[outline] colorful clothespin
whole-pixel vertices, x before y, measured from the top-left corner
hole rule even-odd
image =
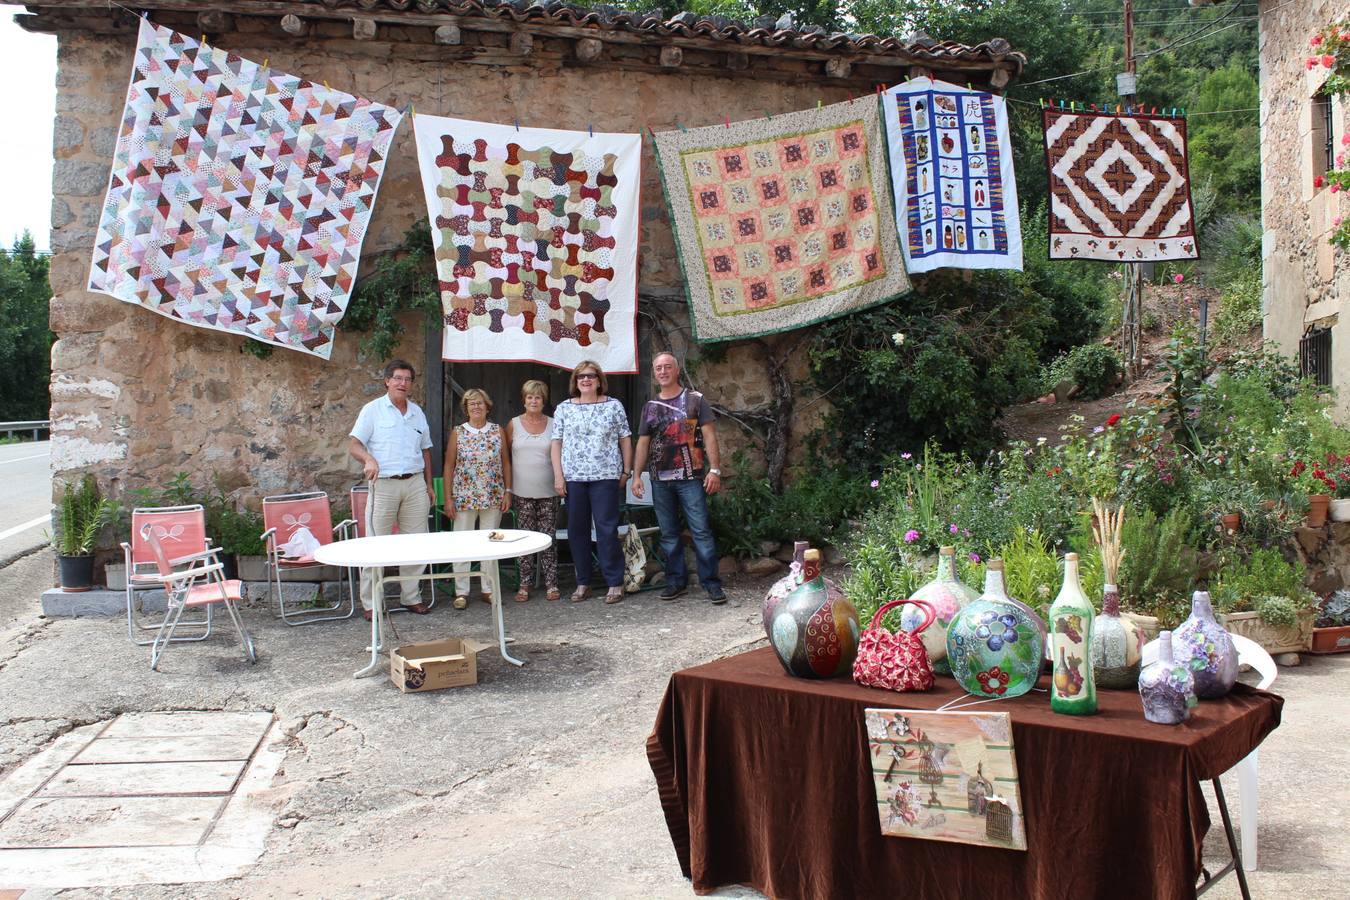
[[[729,129],[730,126],[729,115],[724,114],[724,124],[726,129]]]
[[[588,123],[588,130],[589,136],[593,138],[594,136],[593,123]]]
[[[818,98],[817,103],[817,110],[821,109],[823,105],[823,101],[822,100]]]
[[[515,129],[518,133],[520,130],[520,126],[518,118],[513,120]]]
[[[687,128],[681,123],[677,121],[676,125],[681,132],[687,133]]]
[[[266,57],[261,67],[266,70],[270,61],[270,57]]]

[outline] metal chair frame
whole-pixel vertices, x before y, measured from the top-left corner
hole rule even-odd
[[[222,576],[223,563],[216,561],[208,562],[208,556],[201,554],[194,555],[186,568],[175,568],[185,560],[169,560],[151,524],[147,523],[140,530],[141,537],[150,547],[155,555],[158,574],[144,576],[162,585],[168,598],[167,610],[151,644],[151,670],[156,671],[185,609],[190,605],[205,605],[208,610],[217,603],[224,605],[239,634],[245,658],[251,663],[256,663],[256,650],[252,639],[243,624],[235,604],[242,596],[241,583],[237,580],[226,581]]]
[[[174,518],[190,512],[200,518],[202,532],[205,536],[205,508],[199,504],[170,507],[138,507],[133,509],[131,541],[120,543],[123,550],[126,570],[126,599],[128,639],[138,646],[150,646],[156,638],[138,639],[137,631],[159,633],[168,617],[168,609],[158,622],[143,620],[135,611],[135,591],[159,588],[164,586],[153,570],[156,565],[151,551],[149,559],[137,559],[149,546],[138,533],[137,520],[146,517]],[[179,622],[179,627],[205,630],[200,634],[173,636],[174,641],[187,642],[206,640],[211,634],[213,625],[212,607],[208,606],[203,619]],[[217,548],[212,547],[208,536],[201,551],[171,560],[171,564],[176,565],[198,560],[209,560],[213,563],[219,562]]]
[[[268,598],[270,603],[274,586],[277,598],[278,615],[288,626],[295,626],[346,619],[354,615],[356,604],[355,586],[351,569],[344,570],[347,587],[347,600],[345,605],[342,598],[342,579],[338,583],[338,598],[333,604],[287,613],[281,575],[282,571],[297,571],[323,568],[322,564],[316,562],[306,563],[287,562],[281,555],[276,526],[271,526],[260,536],[266,545],[266,563],[268,578]],[[331,521],[331,502],[326,492],[313,491],[269,496],[262,499],[265,525],[269,519],[269,508],[299,502],[322,499],[328,511],[328,530],[312,531],[321,544],[331,543],[335,534],[341,539],[356,537],[358,524],[354,518],[346,519],[334,526]],[[347,611],[334,615],[325,615],[340,611],[345,606]]]

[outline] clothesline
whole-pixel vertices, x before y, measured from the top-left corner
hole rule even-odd
[[[1249,108],[1239,108],[1223,110],[1194,112],[1187,112],[1186,117],[1235,113],[1243,113],[1259,111],[1260,107],[1253,107]],[[1006,99],[1010,102],[1026,106],[1044,108],[1043,104],[1038,102],[1022,100],[1017,98],[1008,97]]]

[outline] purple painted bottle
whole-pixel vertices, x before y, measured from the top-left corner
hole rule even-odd
[[[1139,676],[1138,687],[1145,717],[1148,721],[1163,724],[1175,725],[1185,721],[1196,702],[1192,673],[1182,660],[1176,660],[1173,656],[1173,634],[1169,631],[1162,631],[1158,637],[1158,658],[1143,669]]]
[[[1229,634],[1215,619],[1209,593],[1202,591],[1194,591],[1191,616],[1176,629],[1174,643],[1178,659],[1189,667],[1194,678],[1196,697],[1203,699],[1217,699],[1227,694],[1236,681],[1239,667],[1236,648]]]

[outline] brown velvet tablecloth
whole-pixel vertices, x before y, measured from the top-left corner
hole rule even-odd
[[[1051,713],[1047,692],[973,706],[970,711],[1010,712],[1029,850],[1019,851],[882,835],[863,720],[864,707],[935,709],[963,695],[951,678],[940,678],[931,692],[902,694],[859,687],[847,680],[809,681],[786,676],[770,649],[765,648],[678,672],[670,680],[647,751],[679,862],[699,894],[730,884],[747,884],[773,897],[812,899],[841,897],[984,898],[1191,898],[1195,892],[1201,845],[1210,820],[1199,782],[1221,775],[1246,756],[1279,724],[1283,698],[1239,684],[1224,700],[1201,702],[1182,726],[1147,723],[1136,691],[1099,691],[1099,714],[1079,718]]]

